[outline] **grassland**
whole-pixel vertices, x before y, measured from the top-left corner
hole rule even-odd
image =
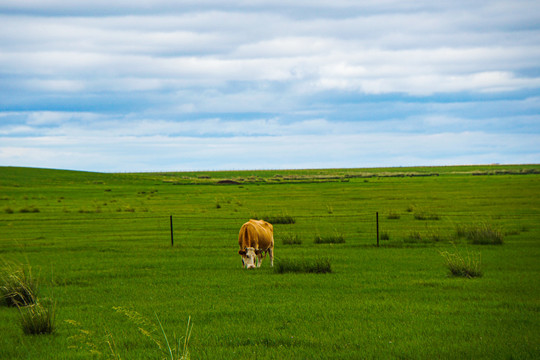
[[[56,332],[51,335],[26,335],[20,328],[20,314],[14,307],[0,306],[0,357],[8,359],[136,359],[165,358],[168,354],[157,345],[165,343],[156,318],[170,338],[184,336],[189,316],[193,325],[189,348],[192,359],[287,359],[430,358],[540,359],[540,165],[515,166],[435,167],[423,168],[245,171],[227,172],[106,174],[23,168],[0,168],[0,259],[30,264],[40,284],[39,297],[56,302]],[[323,258],[331,263],[332,273],[274,273],[266,259],[257,271],[243,271],[237,247],[237,232],[244,221],[258,216],[291,216],[295,223],[275,225],[276,260],[307,262]],[[481,253],[481,278],[450,277],[441,252]],[[486,223],[504,235],[502,245],[477,245],[457,235],[459,229]],[[344,243],[318,244],[314,238],[341,235]],[[379,212],[380,229],[386,236],[376,248],[375,212]],[[170,214],[174,220],[174,248],[170,242]],[[282,237],[294,237],[297,241],[282,245]]]

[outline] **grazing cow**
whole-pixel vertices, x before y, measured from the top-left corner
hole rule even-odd
[[[263,220],[254,220],[252,219],[242,225],[239,234],[239,244],[240,248],[239,253],[242,257],[243,268],[251,269],[261,266],[263,254],[265,258],[268,252],[270,254],[271,266],[273,266],[274,252],[273,225]]]

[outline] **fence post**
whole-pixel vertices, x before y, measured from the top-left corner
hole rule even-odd
[[[170,215],[170,224],[171,240],[171,247],[175,246],[174,245],[173,230],[173,217],[174,216]]]
[[[379,247],[379,221],[378,212],[376,212],[376,224],[377,240],[377,247]]]

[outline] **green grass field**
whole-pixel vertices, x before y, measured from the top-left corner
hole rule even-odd
[[[175,173],[105,174],[22,168],[0,167],[0,262],[28,263],[39,282],[39,298],[56,304],[55,333],[47,335],[24,335],[18,309],[0,304],[0,359],[170,359],[163,332],[172,344],[174,337],[183,343],[189,316],[193,326],[188,348],[192,359],[430,359],[435,358],[540,359],[540,165],[369,169],[295,170]],[[332,273],[275,273],[266,258],[259,270],[242,270],[237,241],[240,226],[251,217],[294,217],[294,224],[274,224],[276,262],[307,262],[322,258],[330,261]],[[442,252],[480,254],[482,277],[471,278],[450,276]],[[477,245],[457,235],[457,229],[480,225],[499,231],[505,237],[501,245]],[[376,247],[376,211],[384,238]],[[315,243],[316,237],[345,239],[343,243]],[[170,238],[170,215],[174,223],[174,248]],[[283,244],[285,237],[296,241]]]

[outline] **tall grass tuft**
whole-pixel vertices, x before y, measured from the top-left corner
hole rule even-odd
[[[343,235],[337,232],[331,235],[321,235],[319,234],[315,236],[314,241],[315,244],[330,244],[330,243],[334,244],[338,244],[345,243],[345,240]]]
[[[285,245],[301,245],[302,243],[302,241],[297,234],[287,234],[287,233],[283,235],[282,240],[282,244]]]
[[[279,215],[269,215],[258,217],[256,218],[264,220],[272,224],[294,224],[296,223],[296,219],[292,216],[287,214],[283,214]]]
[[[23,208],[22,208],[18,211],[21,213],[38,213],[41,211],[38,208],[32,205],[32,206],[27,207]]]
[[[37,296],[38,288],[37,280],[33,277],[30,265],[15,264],[17,263],[4,262],[0,275],[0,295],[8,306],[15,306],[19,309],[22,330],[26,334],[32,335],[45,334],[49,334],[55,332],[55,305],[51,302],[45,306],[39,301]]]
[[[332,272],[330,260],[327,258],[319,258],[312,260],[308,260],[304,259],[300,260],[297,259],[293,260],[284,258],[277,261],[274,267],[274,272],[280,274],[292,272],[295,273],[330,273]]]
[[[468,252],[465,258],[459,252],[453,253],[447,251],[441,252],[441,254],[446,262],[446,266],[449,270],[451,275],[455,277],[462,277],[471,278],[480,277],[483,275],[481,269],[481,253],[472,253]]]
[[[5,261],[0,270],[0,297],[4,299],[5,303],[9,306],[24,306],[34,304],[37,297],[38,287],[38,281],[33,277],[30,265],[24,266],[21,264],[12,263]]]
[[[188,318],[186,333],[184,338],[177,338],[175,333],[173,336],[175,341],[171,344],[167,335],[157,314],[155,314],[162,336],[165,341],[165,345],[157,338],[158,328],[155,323],[149,320],[134,310],[130,310],[122,307],[113,307],[113,309],[127,317],[137,328],[141,334],[150,339],[160,350],[166,354],[166,357],[172,360],[190,360],[190,355],[188,347],[192,329],[191,317]],[[118,352],[112,335],[109,335],[109,339],[107,342],[109,349],[116,360],[121,358]]]
[[[411,231],[408,236],[404,241],[406,243],[421,243],[426,241],[418,231]]]
[[[191,336],[192,326],[191,321],[191,317],[188,318],[188,322],[184,339],[183,344],[182,343],[181,338],[176,339],[176,334],[175,337],[175,341],[176,345],[172,349],[170,343],[157,314],[156,313],[156,317],[164,338],[166,342],[168,355],[171,360],[190,360],[190,355],[188,347],[189,341]]]
[[[55,304],[51,302],[47,305],[44,306],[41,301],[35,300],[33,304],[25,306],[18,306],[19,312],[20,312],[21,326],[24,333],[28,335],[51,334],[55,332],[55,312],[56,308]]]
[[[485,223],[482,223],[465,226],[459,224],[456,228],[456,233],[458,237],[463,237],[469,240],[472,244],[487,245],[499,245],[503,244],[504,239],[504,235],[502,231],[489,224]]]
[[[440,220],[440,216],[436,214],[423,212],[415,212],[414,214],[414,218],[417,220]]]

